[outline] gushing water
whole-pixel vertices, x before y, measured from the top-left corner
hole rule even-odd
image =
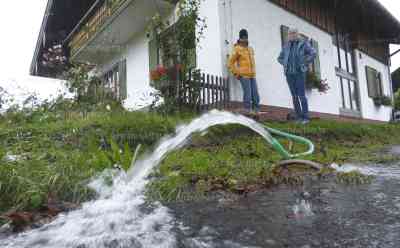
[[[302,218],[312,216],[315,214],[312,211],[312,207],[311,203],[306,200],[302,199],[303,200],[297,200],[296,204],[292,207],[294,216],[296,218]]]
[[[188,124],[177,128],[176,135],[164,138],[159,144],[153,153],[136,162],[132,170],[125,175],[121,175],[115,178],[113,186],[106,190],[101,190],[100,198],[82,205],[81,209],[65,214],[60,215],[55,221],[38,229],[9,238],[0,242],[0,247],[17,248],[23,247],[36,248],[53,248],[74,247],[78,248],[123,247],[176,247],[176,239],[172,231],[174,219],[167,208],[158,203],[146,204],[144,193],[145,187],[148,182],[148,177],[151,172],[168,153],[185,145],[192,134],[196,132],[203,132],[214,125],[239,124],[248,127],[258,133],[268,141],[272,139],[269,133],[259,124],[254,121],[243,116],[235,115],[227,112],[211,111]],[[94,182],[91,187],[99,189],[99,182]]]

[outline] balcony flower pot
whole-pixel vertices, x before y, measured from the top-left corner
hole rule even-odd
[[[374,101],[375,106],[379,107],[382,106],[391,106],[393,105],[392,100],[389,96],[377,96],[373,98],[373,103]]]
[[[330,88],[327,82],[326,81],[328,80],[321,80],[318,75],[314,72],[307,72],[306,79],[306,89],[309,90],[316,89],[321,93],[327,93],[327,92]]]

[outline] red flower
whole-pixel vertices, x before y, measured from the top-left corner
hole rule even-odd
[[[158,75],[163,76],[167,74],[167,71],[165,67],[161,65],[158,65],[156,69],[156,71],[160,74]]]
[[[175,66],[176,70],[181,71],[183,69],[183,65],[181,64],[176,64]]]
[[[160,80],[161,76],[159,72],[157,71],[159,70],[152,70],[150,73],[150,78],[153,82],[154,81]]]

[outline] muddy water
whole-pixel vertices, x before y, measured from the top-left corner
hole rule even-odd
[[[180,224],[180,228],[176,229],[179,247],[317,247],[375,247],[384,248],[400,247],[400,166],[385,167],[381,166],[363,167],[362,172],[377,175],[371,185],[352,186],[338,185],[331,178],[323,181],[308,179],[303,186],[293,187],[283,186],[267,191],[254,193],[237,199],[227,199],[223,197],[207,201],[188,203],[172,204],[168,206],[173,212],[175,218]],[[347,166],[339,169],[348,170],[358,168],[353,166]]]

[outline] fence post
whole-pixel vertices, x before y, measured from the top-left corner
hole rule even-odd
[[[228,99],[227,101],[228,95],[228,87],[227,80],[228,79],[224,78],[224,92],[223,90],[224,96],[223,95],[224,104],[224,108],[227,109],[228,107]]]
[[[193,76],[191,68],[189,71],[189,77],[187,83],[188,87],[188,91],[189,99],[188,104],[191,105],[193,104]]]
[[[201,102],[202,106],[201,107],[203,111],[205,109],[205,105],[206,101],[205,100],[206,94],[206,90],[205,75],[206,74],[202,73],[201,81],[202,93],[202,99],[201,99],[202,101]]]
[[[215,94],[216,102],[216,108],[219,109],[220,109],[220,101],[219,96],[220,86],[219,88],[220,84],[220,77],[217,76],[216,85],[216,90]]]
[[[220,89],[219,93],[220,109],[222,110],[224,108],[223,101],[223,96],[225,88],[224,87],[224,78],[222,77],[220,77]]]
[[[227,97],[227,108],[228,108],[232,107],[230,106],[231,102],[230,95],[230,79],[229,76],[226,80],[226,85],[227,85],[226,89]]]
[[[210,106],[210,81],[211,83],[210,79],[210,76],[211,75],[207,74],[207,110],[209,110]]]

